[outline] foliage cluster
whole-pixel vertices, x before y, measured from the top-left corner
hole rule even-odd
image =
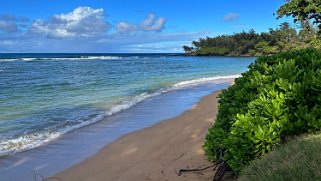
[[[280,7],[277,12],[278,16],[278,18],[282,18],[284,16],[289,16],[293,17],[295,23],[296,22],[301,22],[309,20],[312,20],[313,24],[317,25],[319,28],[319,34],[321,34],[321,1],[319,0],[288,0],[288,2]]]
[[[276,147],[287,137],[304,133],[308,133],[320,130],[321,126],[321,52],[315,49],[301,49],[259,58],[249,66],[249,70],[241,75],[243,76],[237,79],[234,84],[220,94],[219,111],[214,125],[209,130],[204,147],[207,155],[210,160],[216,160],[220,159],[226,162],[234,171],[238,172],[243,166],[248,164],[252,160],[262,156]]]
[[[279,28],[273,29],[272,28],[267,32],[261,33],[257,33],[253,30],[246,32],[237,33],[232,35],[224,35],[211,38],[211,37],[202,38],[197,41],[192,42],[193,46],[183,46],[184,51],[188,54],[202,55],[237,56],[243,55],[252,56],[270,55],[289,50],[294,49],[300,49],[310,47],[318,48],[316,42],[314,41],[319,40],[317,34],[317,29],[307,21],[301,22],[301,28],[298,32],[296,28],[290,27],[289,23],[285,22],[280,25]]]

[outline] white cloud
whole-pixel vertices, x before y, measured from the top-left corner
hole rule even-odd
[[[66,14],[55,15],[48,21],[38,20],[34,21],[30,28],[30,32],[34,33],[38,33],[44,35],[49,38],[63,38],[86,37],[91,37],[106,32],[109,26],[109,25],[105,20],[104,13],[104,9],[93,9],[89,7],[78,7],[71,12]]]
[[[138,24],[133,24],[123,21],[119,22],[116,26],[116,31],[119,33],[134,33],[138,31],[146,31],[155,32],[159,32],[165,28],[165,18],[163,17],[156,19],[156,15],[152,13],[150,13],[147,18],[140,23]]]
[[[137,30],[137,26],[133,24],[132,24],[122,21],[123,22],[119,22],[116,26],[116,31],[120,33],[129,33]]]
[[[164,29],[165,22],[165,18],[163,17],[159,17],[161,18],[155,19],[156,16],[154,15],[156,14],[150,13],[147,18],[148,19],[146,19],[140,24],[140,28],[145,31],[162,31],[160,30]]]
[[[235,20],[239,18],[239,14],[235,13],[229,13],[224,16],[224,21],[231,21]]]

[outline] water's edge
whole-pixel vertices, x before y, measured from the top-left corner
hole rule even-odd
[[[51,176],[93,155],[106,145],[127,134],[153,125],[161,121],[178,116],[195,104],[203,97],[215,91],[228,87],[229,83],[225,79],[215,84],[211,83],[203,84],[174,90],[150,97],[139,103],[125,110],[113,115],[107,117],[100,121],[88,126],[70,132],[46,145],[27,151],[16,154],[11,156],[0,158],[0,176],[3,181],[15,180],[23,178],[27,181],[32,179],[32,169],[44,176]]]
[[[47,131],[41,133],[37,132],[33,134],[24,135],[17,138],[4,141],[0,141],[0,157],[4,156],[13,155],[17,153],[29,150],[34,149],[42,145],[48,144],[49,142],[58,138],[71,131],[93,124],[102,120],[106,117],[116,114],[121,111],[128,109],[137,104],[145,100],[171,91],[175,91],[209,83],[213,82],[217,84],[218,83],[229,81],[240,76],[241,75],[231,75],[229,76],[219,76],[189,80],[180,82],[175,84],[170,87],[160,89],[150,93],[144,93],[137,95],[131,99],[114,106],[112,109],[104,111],[100,114],[90,117],[90,118],[79,123],[71,126],[70,125],[63,127],[58,130],[54,131]]]

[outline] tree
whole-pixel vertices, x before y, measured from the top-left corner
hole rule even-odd
[[[321,34],[321,0],[288,0],[286,4],[282,5],[278,10],[277,12],[278,16],[277,18],[281,18],[284,16],[291,16],[294,18],[294,22],[302,22],[308,20],[312,20],[314,24],[318,26],[319,30],[319,34]]]
[[[317,31],[315,27],[313,27],[313,26],[307,19],[306,21],[302,21],[300,26],[301,27],[299,33],[300,42],[308,43],[312,41],[317,35]]]
[[[187,52],[188,54],[193,52],[194,49],[192,47],[186,46],[184,44],[183,48],[186,54]]]

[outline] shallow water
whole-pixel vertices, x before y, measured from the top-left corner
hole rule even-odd
[[[0,156],[8,155],[38,147],[60,137],[68,132],[99,121],[106,117],[131,107],[142,101],[152,97],[159,96],[169,91],[182,89],[227,78],[237,77],[241,73],[245,71],[254,58],[220,57],[195,57],[177,56],[166,54],[0,54]]]
[[[80,129],[72,131],[46,145],[24,152],[0,159],[0,181],[10,181],[23,179],[25,181],[32,181],[32,169],[46,177],[53,175],[83,160],[96,153],[105,145],[115,140],[123,135],[143,128],[151,126],[163,120],[177,116],[199,101],[202,97],[211,93],[216,90],[222,89],[227,87],[230,83],[211,84],[213,83],[181,89],[170,91],[161,95],[149,98],[138,104],[128,109],[114,115],[106,117],[102,120],[89,126],[84,127]]]

